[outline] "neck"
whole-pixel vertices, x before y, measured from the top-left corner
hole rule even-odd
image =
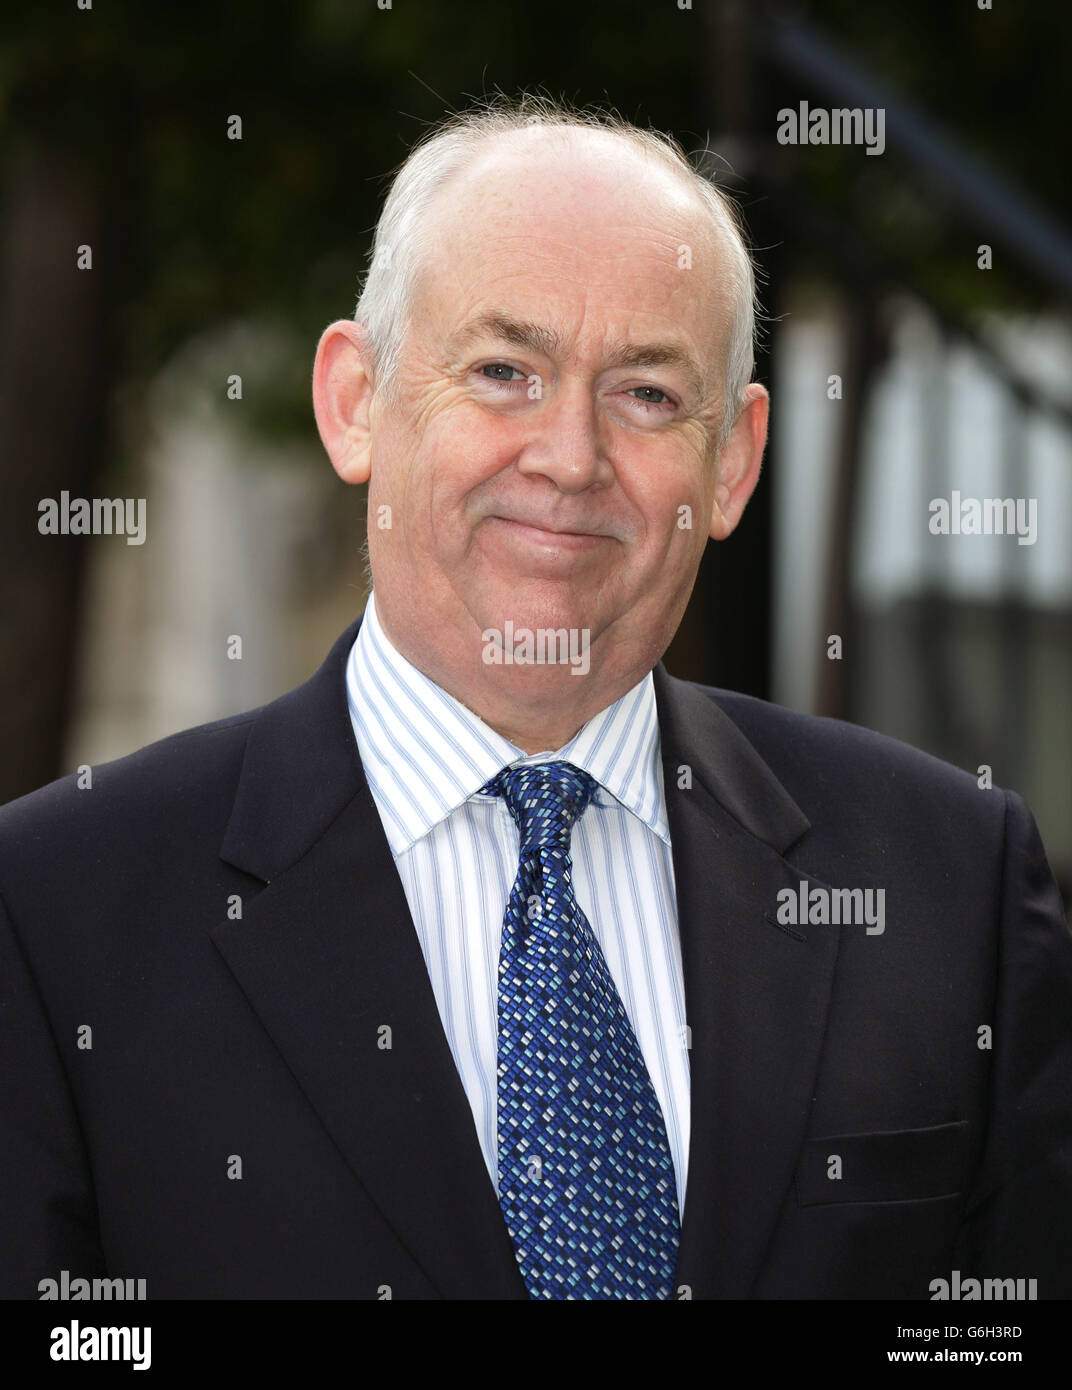
[[[528,755],[557,750],[570,741],[587,721],[611,705],[637,683],[650,667],[613,673],[605,670],[594,645],[584,655],[583,674],[577,674],[578,667],[564,663],[540,664],[518,659],[490,662],[476,661],[463,668],[451,662],[441,649],[411,642],[407,632],[397,626],[377,599],[376,615],[385,637],[404,658],[504,738]]]

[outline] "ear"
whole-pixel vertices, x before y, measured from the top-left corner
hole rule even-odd
[[[319,434],[336,472],[347,483],[360,484],[368,481],[371,471],[371,438],[369,418],[373,389],[371,374],[371,351],[367,333],[363,326],[350,320],[340,320],[329,325],[322,334],[318,345],[313,374],[313,403]]]
[[[753,383],[746,388],[743,404],[717,462],[718,476],[712,510],[709,534],[712,539],[723,540],[733,532],[758,481],[767,434],[769,407],[769,394],[761,384]]]

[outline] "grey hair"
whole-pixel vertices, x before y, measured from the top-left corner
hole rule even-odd
[[[736,205],[691,163],[677,140],[662,132],[640,128],[609,112],[593,108],[575,109],[549,97],[527,93],[516,99],[496,97],[449,116],[418,142],[396,173],[375,230],[368,270],[354,316],[368,334],[376,385],[390,398],[396,383],[415,277],[434,231],[429,206],[442,185],[471,162],[487,139],[532,127],[595,129],[616,135],[676,173],[696,193],[729,245],[733,269],[733,313],[719,448],[725,443],[753,374],[756,313],[755,274]]]

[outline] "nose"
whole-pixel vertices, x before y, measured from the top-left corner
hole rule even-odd
[[[551,399],[545,399],[529,418],[532,428],[517,459],[518,470],[526,475],[543,474],[563,493],[581,492],[594,484],[607,484],[613,480],[614,471],[604,443],[596,404],[584,383],[559,381]]]

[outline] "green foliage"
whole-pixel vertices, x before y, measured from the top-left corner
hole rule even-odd
[[[385,11],[372,0],[192,0],[162,5],[136,0],[95,0],[91,11],[66,1],[8,12],[0,53],[0,125],[6,175],[17,159],[56,150],[95,187],[106,219],[96,262],[107,272],[120,375],[129,391],[148,381],[190,338],[238,320],[272,319],[290,325],[299,349],[245,400],[252,418],[275,435],[309,432],[308,377],[315,340],[326,321],[352,312],[386,177],[427,123],[472,95],[533,85],[578,101],[610,103],[627,116],[676,131],[686,144],[701,144],[714,122],[712,0],[682,12],[673,1],[518,4],[397,0]],[[1041,17],[1000,2],[992,13],[920,0],[877,8],[836,0],[811,9],[815,21],[1055,210],[1068,210],[1069,124],[1043,120],[1063,104],[1061,63],[1041,63],[1040,52],[1068,56],[1071,25],[1064,9]],[[945,210],[929,202],[892,160],[861,178],[859,160],[837,151],[808,151],[802,167],[816,194],[848,224],[909,258],[920,278],[961,304],[978,295],[978,278],[961,252],[979,240],[967,228],[952,244]],[[756,76],[756,126],[773,136],[775,90]],[[1013,298],[1019,290],[1005,269],[989,288]],[[227,139],[227,119],[242,116],[243,140]],[[1022,113],[1034,113],[1032,138],[1024,140]]]

